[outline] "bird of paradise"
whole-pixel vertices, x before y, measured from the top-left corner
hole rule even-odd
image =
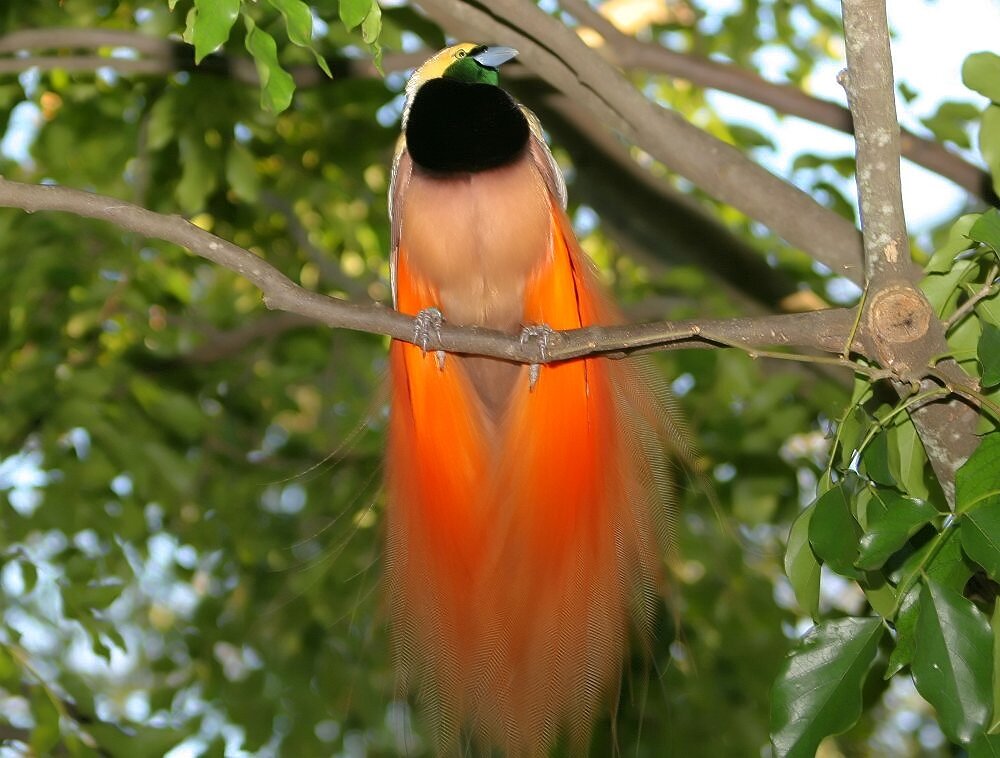
[[[483,749],[497,748],[512,756],[542,756],[560,739],[576,753],[586,749],[594,720],[614,701],[629,642],[647,644],[662,589],[662,569],[671,498],[665,453],[668,439],[684,439],[661,383],[635,363],[590,356],[535,368],[485,357],[429,354],[416,345],[394,340],[390,349],[391,409],[387,456],[387,583],[393,648],[401,684],[417,693],[431,719],[437,752],[454,752],[466,734]],[[462,43],[438,52],[410,78],[390,191],[394,307],[415,317],[424,335],[442,320],[461,325],[478,325],[544,340],[546,331],[622,321],[577,242],[565,210],[566,186],[534,115],[499,86],[498,68],[517,54],[514,49]]]

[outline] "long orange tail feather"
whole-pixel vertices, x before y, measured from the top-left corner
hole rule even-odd
[[[484,744],[500,746],[509,756],[542,756],[561,734],[576,749],[586,745],[594,718],[615,694],[631,629],[641,641],[648,640],[661,578],[663,493],[662,456],[652,424],[658,402],[628,366],[596,357],[545,366],[534,389],[530,389],[526,367],[520,372],[505,413],[499,419],[485,411],[459,357],[448,356],[444,369],[414,346],[397,342],[391,346],[392,406],[388,451],[387,580],[394,647],[404,686],[416,689],[430,709],[440,751],[456,746],[463,729]],[[617,321],[575,240],[564,212],[553,202],[551,253],[526,287],[524,321],[564,329]],[[408,314],[436,304],[431,290],[407,271],[404,247],[397,256],[397,307]]]

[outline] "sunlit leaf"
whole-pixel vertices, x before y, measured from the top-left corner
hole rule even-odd
[[[311,51],[317,64],[328,77],[333,77],[326,61],[315,47],[312,35],[313,19],[309,6],[302,0],[268,0],[272,6],[279,10],[285,21],[289,38],[292,43]]]
[[[338,5],[341,20],[347,30],[352,30],[363,22],[368,15],[373,4],[373,0],[342,0]]]
[[[950,227],[946,238],[939,247],[925,267],[926,273],[944,273],[951,269],[956,255],[969,249],[973,244],[969,238],[969,232],[981,214],[967,214],[958,218]]]
[[[819,562],[813,552],[809,540],[810,521],[815,509],[815,503],[802,511],[794,521],[789,532],[784,561],[785,572],[792,586],[799,605],[814,619],[818,617],[818,608],[821,570]]]
[[[277,55],[277,44],[271,35],[257,26],[249,16],[244,17],[247,29],[245,44],[247,50],[253,56],[261,83],[261,103],[264,108],[274,113],[280,113],[289,107],[294,90],[294,81],[289,73],[282,68]]]
[[[44,685],[37,685],[32,687],[30,696],[31,714],[35,723],[30,735],[30,745],[35,755],[49,755],[60,740],[61,732],[59,722],[59,713],[54,702],[55,695],[48,690]]]
[[[197,13],[193,23],[193,41],[195,48],[195,60],[198,64],[204,57],[226,42],[229,37],[231,29],[239,14],[241,0],[195,0],[195,6]]]
[[[969,55],[965,60],[962,67],[962,82],[968,87],[978,92],[996,103],[1000,103],[1000,56],[990,52],[980,52]]]
[[[990,172],[995,192],[1000,184],[1000,106],[993,105],[987,108],[980,120],[979,135],[979,146],[980,152]]]
[[[968,236],[972,239],[987,245],[1000,254],[1000,210],[994,208],[990,208],[977,219],[969,231]]]
[[[821,740],[827,736],[843,732],[855,723],[862,710],[861,689],[875,658],[884,629],[878,618],[846,618],[822,623],[810,629],[788,657],[775,682],[771,700],[771,725],[772,741],[777,755],[782,757],[813,756]]]
[[[922,123],[933,132],[937,139],[943,142],[949,141],[962,148],[970,148],[969,128],[971,124],[979,115],[980,109],[971,103],[947,101],[941,104],[932,116],[920,119]]]

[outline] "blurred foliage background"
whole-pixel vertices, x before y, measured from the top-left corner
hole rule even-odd
[[[393,689],[379,589],[381,470],[386,339],[318,326],[263,307],[257,290],[236,275],[178,249],[74,216],[1,211],[0,231],[0,755],[426,755],[418,712]],[[446,41],[442,31],[411,5],[290,1],[69,0],[3,4],[0,36],[31,30],[115,30],[171,42],[172,55],[151,58],[124,44],[88,45],[100,65],[71,65],[82,44],[8,44],[0,81],[0,175],[87,189],[188,219],[259,254],[309,290],[389,304],[385,197],[405,75],[387,66],[384,79],[369,62],[435,50]],[[696,480],[682,479],[681,556],[651,659],[634,658],[616,711],[598,725],[593,755],[755,756],[769,753],[768,692],[792,640],[809,626],[781,568],[789,523],[814,496],[830,450],[829,432],[851,400],[850,376],[806,365],[756,361],[737,351],[692,350],[656,356],[691,421],[721,510],[716,513]],[[858,293],[748,219],[645,161],[653,174],[690,198],[692,217],[706,213],[727,246],[742,246],[763,262],[765,276],[726,281],[682,244],[653,246],[629,222],[631,187],[601,168],[567,130],[553,128],[555,152],[569,178],[571,208],[585,247],[636,320],[753,315],[777,308],[774,289],[850,304]],[[753,69],[768,50],[783,49],[782,80],[807,89],[812,72],[843,57],[836,2],[743,0],[712,14],[697,0],[661,4],[614,2],[608,13],[633,36]],[[866,712],[853,730],[823,743],[823,755],[945,755],[951,753],[929,707],[905,679],[865,689]],[[635,73],[638,87],[710,132],[757,155],[779,150],[763,128],[728,121],[702,89],[663,75]],[[851,160],[805,149],[796,155],[797,182],[852,220]],[[979,107],[952,103],[927,127],[966,150]],[[824,613],[857,613],[865,597],[831,574],[819,599]],[[40,54],[65,56],[66,65],[39,66],[24,58]],[[531,85],[514,69],[512,78],[531,105]],[[264,88],[239,72],[250,70],[269,78]],[[294,88],[287,73],[317,73]],[[931,230],[917,246],[926,250],[941,234]]]

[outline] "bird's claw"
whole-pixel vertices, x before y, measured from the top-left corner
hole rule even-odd
[[[441,340],[441,327],[444,321],[441,311],[434,307],[429,307],[418,312],[414,318],[414,343],[421,348],[422,352],[426,355],[431,334],[435,336],[439,344]],[[435,350],[435,358],[439,370],[443,370],[445,362],[445,352],[441,350]]]
[[[520,334],[520,341],[522,345],[532,342],[537,343],[539,355],[543,361],[547,361],[549,344],[554,331],[551,327],[544,324],[524,326]],[[540,375],[541,363],[530,363],[529,368],[529,391],[534,390]]]

